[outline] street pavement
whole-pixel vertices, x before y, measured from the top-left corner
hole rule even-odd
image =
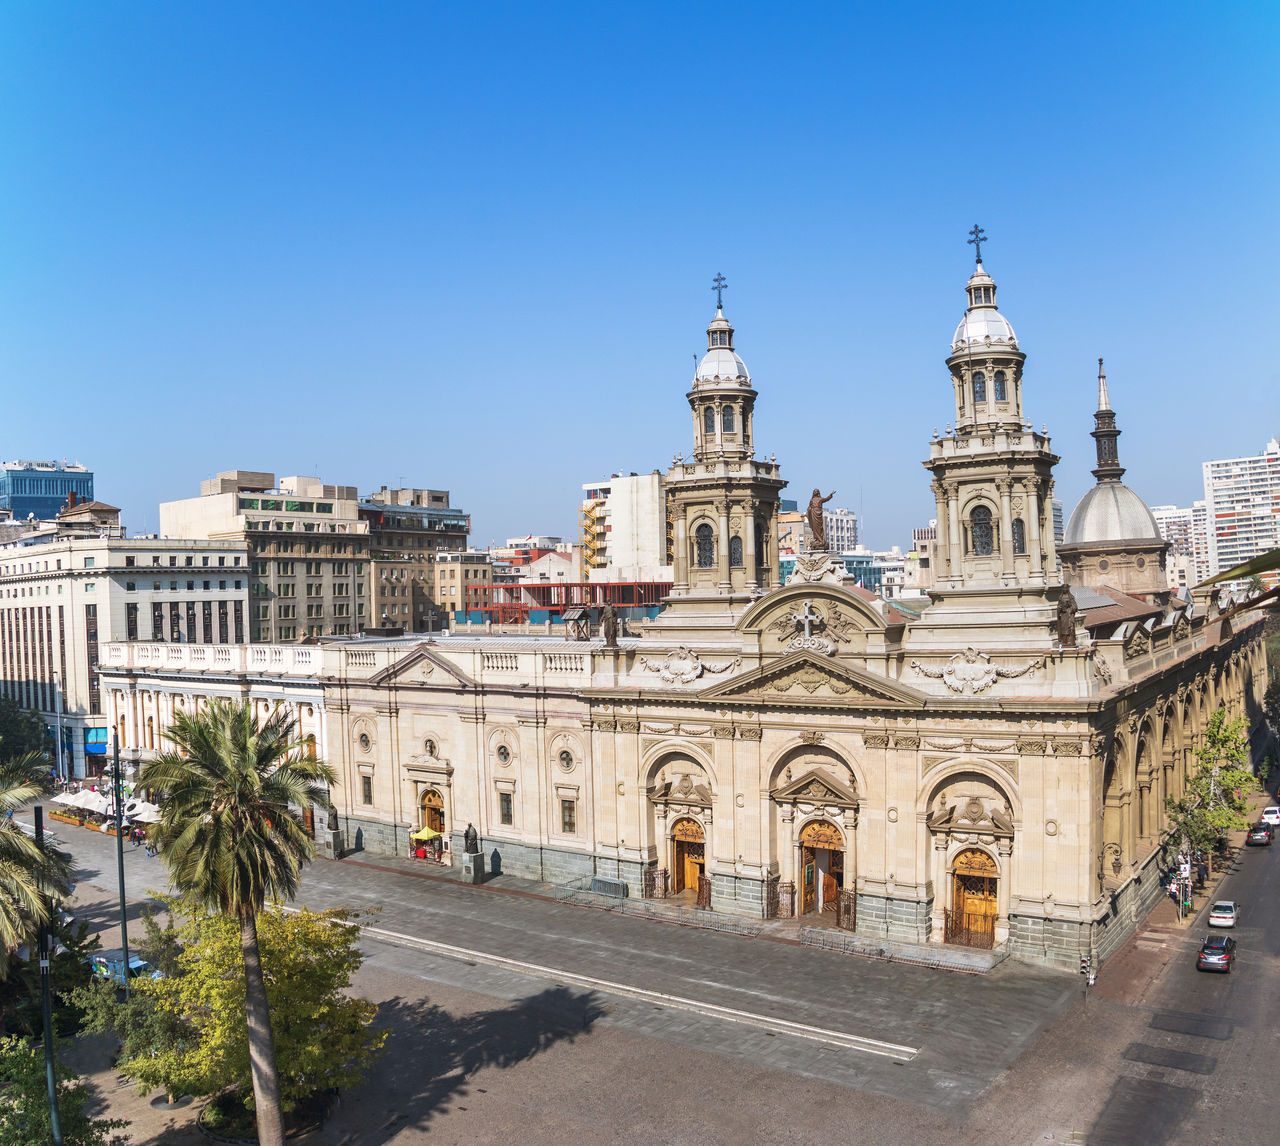
[[[383,861],[316,861],[303,877],[298,903],[317,908],[342,904],[371,912],[357,989],[375,1000],[393,1033],[386,1059],[320,1136],[324,1143],[531,1142],[802,1142],[837,1128],[840,1140],[957,1143],[1213,1143],[1280,1118],[1266,1075],[1280,1006],[1280,926],[1266,911],[1279,860],[1263,849],[1241,853],[1219,894],[1245,902],[1240,963],[1230,977],[1195,973],[1193,954],[1204,929],[1149,928],[1105,969],[1085,1009],[1079,978],[1004,963],[987,976],[970,976],[865,960],[779,942],[697,931],[419,875]],[[114,839],[59,826],[81,869],[76,908],[117,947]],[[126,846],[126,885],[132,911],[167,879],[162,862]],[[186,1114],[172,1115],[152,1141],[181,1143]],[[857,1039],[877,1040],[913,1050],[871,1053]],[[144,1105],[125,1114],[141,1125],[154,1116]],[[94,1080],[110,1090],[112,1074],[99,1071]],[[814,1031],[795,1033],[782,1023],[803,1023]],[[112,1110],[129,1100],[115,1089]]]

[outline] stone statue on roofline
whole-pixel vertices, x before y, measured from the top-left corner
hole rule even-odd
[[[825,552],[827,548],[827,542],[823,509],[823,505],[834,497],[835,491],[825,497],[821,496],[819,489],[815,488],[806,511],[806,519],[810,532],[814,552]]]

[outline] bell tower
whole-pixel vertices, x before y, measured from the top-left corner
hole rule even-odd
[[[996,305],[996,285],[981,261],[982,229],[975,226],[970,240],[977,248],[976,266],[966,285],[966,310],[954,334],[947,362],[953,396],[954,422],[941,437],[935,432],[926,466],[932,476],[938,526],[931,608],[924,615],[929,622],[970,629],[968,636],[953,631],[946,639],[966,641],[985,648],[1043,645],[1049,637],[1061,584],[1052,519],[1053,468],[1058,460],[1045,433],[1035,433],[1023,415],[1023,370],[1025,359],[1012,326]]]
[[[670,605],[687,604],[723,622],[726,610],[733,617],[761,594],[779,585],[777,518],[779,491],[785,486],[776,463],[755,460],[753,443],[755,391],[748,369],[734,347],[734,328],[722,311],[723,276],[717,275],[712,288],[717,291],[717,310],[707,329],[707,351],[697,365],[687,396],[693,423],[692,460],[677,459],[666,475],[667,507],[673,534],[673,585]],[[692,614],[684,607],[673,611],[686,622]],[[666,609],[657,624],[674,610]]]

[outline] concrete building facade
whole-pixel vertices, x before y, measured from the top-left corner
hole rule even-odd
[[[1271,438],[1258,455],[1209,461],[1202,464],[1205,498],[1206,534],[1209,576],[1214,576],[1270,550],[1280,547],[1280,439]]]
[[[0,516],[8,516],[15,520],[52,520],[69,500],[83,502],[92,501],[94,496],[94,474],[79,463],[47,461],[16,460],[0,464]]]
[[[62,726],[64,774],[79,776],[98,769],[107,751],[109,726],[99,683],[100,650],[108,641],[162,641],[174,646],[224,647],[247,640],[250,571],[245,547],[233,541],[178,541],[143,538],[58,537],[55,532],[0,547],[0,690],[27,708],[36,709],[51,727]]]

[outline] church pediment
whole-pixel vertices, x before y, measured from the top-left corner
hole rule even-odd
[[[925,696],[910,688],[849,666],[830,658],[799,652],[705,690],[700,696],[707,699],[749,697],[767,701],[827,701],[878,707],[913,706],[924,702]]]
[[[857,794],[846,785],[819,771],[812,770],[797,779],[774,790],[770,796],[778,803],[800,803],[856,809],[858,802]]]
[[[443,657],[433,654],[426,645],[421,645],[369,678],[369,684],[381,686],[394,682],[401,684],[419,684],[452,688],[457,686],[474,687],[474,681]]]

